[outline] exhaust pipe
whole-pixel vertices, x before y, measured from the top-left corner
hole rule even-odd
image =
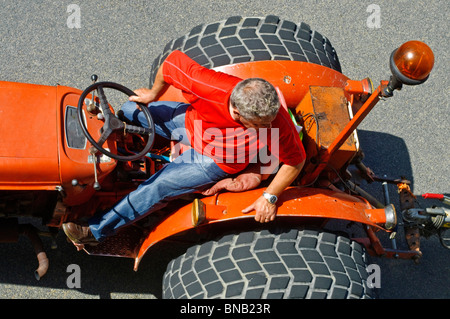
[[[49,261],[43,247],[42,241],[38,235],[35,227],[29,224],[20,224],[19,227],[19,234],[24,235],[29,238],[32,244],[38,260],[38,267],[35,271],[35,279],[39,280],[46,274],[49,266]]]
[[[18,224],[17,219],[7,219],[0,222],[0,242],[6,243],[10,243],[17,242],[19,238],[19,235],[23,235],[29,238],[32,244],[38,260],[38,268],[36,269],[34,274],[36,279],[39,280],[46,274],[49,266],[49,261],[43,247],[43,243],[38,235],[36,228],[30,224]]]

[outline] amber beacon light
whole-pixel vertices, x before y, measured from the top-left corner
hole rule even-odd
[[[395,89],[401,89],[402,85],[417,85],[423,83],[427,80],[434,65],[434,54],[430,47],[426,44],[420,41],[408,41],[402,45],[391,54],[390,61],[390,67],[392,74],[390,81],[384,92],[384,96],[392,96]]]

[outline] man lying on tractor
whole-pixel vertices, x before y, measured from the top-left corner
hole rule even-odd
[[[86,244],[93,245],[116,233],[121,228],[131,224],[153,212],[162,208],[169,202],[186,194],[203,191],[218,182],[243,171],[249,164],[254,162],[255,155],[253,151],[266,147],[282,164],[264,193],[251,205],[243,210],[243,214],[255,210],[255,220],[262,223],[273,221],[277,212],[276,202],[278,197],[295,179],[302,169],[305,159],[305,151],[296,129],[286,109],[280,106],[280,99],[275,88],[267,81],[257,78],[243,79],[203,67],[198,64],[180,51],[174,51],[166,59],[158,71],[154,84],[151,89],[142,88],[135,91],[136,96],[131,96],[129,101],[123,105],[122,110],[126,118],[138,125],[148,127],[145,119],[136,102],[147,104],[154,121],[157,134],[171,140],[179,140],[191,147],[139,186],[136,190],[130,193],[109,210],[95,215],[87,223],[77,222],[68,222],[63,225],[64,231],[70,240],[79,247]],[[180,89],[189,103],[157,101],[157,98],[171,85]],[[272,136],[278,137],[278,141],[269,141]],[[259,180],[255,185],[246,186],[251,189],[259,185]]]

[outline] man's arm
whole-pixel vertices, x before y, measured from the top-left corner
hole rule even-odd
[[[136,96],[130,96],[129,100],[135,102],[147,104],[156,100],[158,96],[162,93],[168,88],[169,84],[165,82],[162,71],[163,67],[162,65],[158,71],[155,78],[154,83],[151,89],[146,88],[142,88],[135,90]]]
[[[266,190],[267,193],[275,195],[279,197],[284,190],[292,183],[299,174],[303,167],[304,161],[299,164],[295,166],[285,165],[287,164],[282,165],[272,181]],[[255,210],[255,220],[262,223],[269,222],[274,220],[276,216],[277,208],[276,204],[271,204],[261,195],[253,204],[241,211],[244,213],[248,213]]]

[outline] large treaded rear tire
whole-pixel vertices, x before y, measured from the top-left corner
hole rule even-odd
[[[328,67],[341,73],[341,67],[335,50],[328,39],[318,32],[311,30],[310,26],[304,23],[295,23],[272,15],[264,18],[256,17],[245,17],[235,16],[219,22],[195,27],[186,35],[168,43],[161,54],[153,62],[150,74],[150,88],[152,85],[157,72],[162,63],[172,51],[179,49],[201,65],[210,68],[243,62],[273,60],[285,60],[309,62]]]
[[[328,298],[332,299],[361,298],[370,298],[373,294],[366,284],[367,276],[365,253],[361,246],[345,237],[322,231],[292,229],[287,231],[271,232],[266,230],[258,232],[244,232],[239,234],[227,235],[216,241],[211,241],[189,248],[187,252],[169,263],[163,281],[163,298],[191,298],[272,299],[293,299]]]

